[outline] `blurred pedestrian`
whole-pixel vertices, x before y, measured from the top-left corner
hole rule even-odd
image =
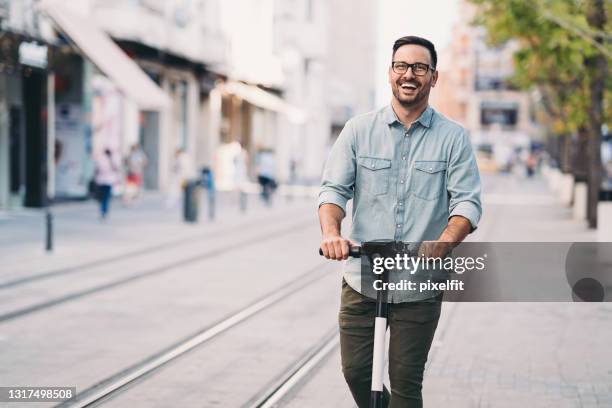
[[[141,197],[141,191],[143,182],[144,170],[148,163],[148,158],[137,143],[130,148],[130,151],[126,159],[126,168],[127,172],[126,181],[126,185],[124,195],[124,203],[128,204]]]
[[[120,166],[111,149],[106,148],[102,154],[98,155],[95,162],[95,180],[97,196],[100,206],[100,216],[101,220],[105,220],[107,217],[109,212],[113,186],[118,182],[121,175]]]
[[[175,152],[174,159],[172,166],[166,202],[167,208],[174,208],[179,202],[181,198],[181,194],[183,189],[190,180],[193,180],[197,177],[195,167],[191,158],[184,148],[177,148]]]
[[[257,171],[258,179],[261,189],[261,197],[266,205],[270,206],[272,201],[272,196],[277,187],[277,183],[275,177],[275,159],[273,150],[268,148],[264,149],[260,149],[257,156]]]
[[[239,142],[235,142],[235,154],[233,159],[234,173],[234,180],[235,186],[239,194],[239,199],[241,211],[245,212],[247,209],[247,190],[248,174],[248,153]]]
[[[532,150],[528,155],[525,162],[526,174],[527,178],[531,178],[535,173],[535,171],[537,163],[537,158],[534,152]]]

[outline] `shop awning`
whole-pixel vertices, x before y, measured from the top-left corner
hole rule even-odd
[[[139,66],[124,53],[103,30],[99,28],[93,19],[72,11],[66,3],[54,0],[42,1],[39,6],[40,10],[46,13],[57,26],[98,69],[112,80],[123,93],[137,104],[141,110],[159,110],[170,105],[170,100],[160,87],[146,75]]]
[[[287,115],[288,119],[295,123],[304,123],[306,120],[306,115],[304,111],[288,103],[281,98],[271,93],[257,87],[234,81],[229,81],[223,85],[223,90],[228,93],[235,95],[248,102],[256,106],[283,114]]]

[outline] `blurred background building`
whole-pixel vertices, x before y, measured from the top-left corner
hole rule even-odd
[[[516,49],[516,43],[510,42],[500,46],[489,46],[486,41],[487,31],[483,28],[472,24],[477,12],[476,5],[461,0],[459,8],[459,17],[452,29],[452,41],[449,46],[440,51],[440,59],[447,62],[440,65],[440,74],[437,89],[432,94],[431,103],[450,118],[464,125],[470,132],[472,142],[477,152],[480,166],[484,171],[509,170],[517,153],[527,153],[531,148],[532,144],[541,142],[542,138],[541,129],[536,122],[533,113],[533,99],[530,92],[519,90],[511,84],[510,79],[513,74],[513,54]]]
[[[247,173],[251,181],[256,176],[258,151],[273,151],[278,181],[317,182],[329,147],[348,116],[373,109],[373,62],[374,6],[365,0],[356,15],[362,35],[356,39],[350,27],[330,23],[353,7],[342,1],[302,0],[285,1],[271,0],[212,0],[66,1],[5,0],[0,3],[2,58],[0,69],[0,158],[0,208],[45,206],[47,196],[56,200],[86,198],[94,169],[94,158],[108,147],[119,157],[125,157],[131,146],[139,143],[150,160],[144,175],[145,189],[165,190],[171,180],[177,149],[185,150],[197,169],[213,168],[219,189],[235,189],[235,166],[237,142],[247,153]]]
[[[257,180],[261,152],[269,156],[278,183],[317,184],[328,152],[347,119],[389,102],[387,75],[392,42],[401,35],[411,34],[429,37],[438,47],[440,79],[431,97],[432,106],[468,128],[482,171],[510,171],[515,164],[524,165],[529,155],[546,144],[553,165],[582,183],[587,179],[586,138],[588,126],[558,131],[542,118],[542,97],[537,85],[520,89],[514,81],[516,51],[521,49],[520,34],[492,46],[486,27],[472,23],[491,2],[462,0],[416,5],[390,0],[381,2],[330,0],[77,0],[0,0],[0,209],[45,206],[49,198],[55,201],[87,198],[96,158],[107,147],[123,160],[133,145],[140,145],[149,160],[144,173],[144,188],[165,192],[175,183],[179,152],[189,159],[195,177],[201,170],[212,170],[218,190],[234,190]],[[612,186],[609,127],[602,125],[603,186]],[[533,10],[543,18],[546,14],[536,2]],[[435,18],[440,28],[431,29],[430,19]]]
[[[330,1],[332,16],[339,20],[343,16],[350,16],[351,24],[332,24],[330,32],[330,62],[328,86],[332,127],[331,137],[334,141],[348,119],[356,114],[367,112],[375,107],[375,84],[376,42],[378,27],[377,19],[379,8],[375,1],[361,0],[349,2],[338,0]],[[386,44],[388,49],[391,44]]]

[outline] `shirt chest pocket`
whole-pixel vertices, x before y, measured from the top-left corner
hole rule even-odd
[[[359,166],[358,171],[358,186],[364,189],[368,194],[377,195],[387,194],[389,187],[389,181],[391,169],[391,160],[382,158],[368,157],[359,156],[357,162]]]
[[[444,192],[446,188],[445,184],[447,165],[446,161],[415,161],[411,188],[412,192],[416,197],[427,200],[433,200],[438,198]]]

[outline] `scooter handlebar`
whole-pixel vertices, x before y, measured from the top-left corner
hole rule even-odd
[[[352,246],[354,247],[349,247],[349,257],[360,258],[362,254],[360,246]],[[319,248],[319,255],[322,256],[323,256],[323,252],[321,248]]]

